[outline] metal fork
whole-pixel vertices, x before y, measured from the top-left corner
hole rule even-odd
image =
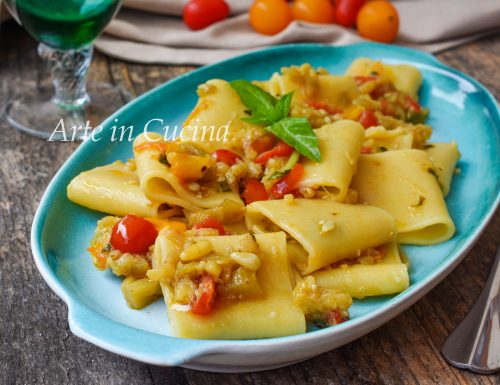
[[[442,353],[448,363],[456,367],[466,369],[483,374],[491,374],[500,371],[500,248],[499,248],[488,280],[480,296],[470,312],[449,336],[442,346]]]

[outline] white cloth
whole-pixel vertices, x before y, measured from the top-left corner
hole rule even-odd
[[[96,41],[96,48],[105,53],[118,58],[141,63],[185,64],[205,64],[214,62],[256,49],[277,44],[297,42],[315,42],[336,45],[342,45],[364,40],[352,29],[347,29],[337,25],[316,24],[294,21],[282,32],[273,36],[267,36],[256,33],[249,25],[247,12],[252,0],[228,0],[233,16],[223,21],[216,23],[201,31],[191,31],[184,25],[180,16],[186,0],[125,0],[124,7],[119,14],[107,27],[104,35]],[[422,49],[431,52],[437,52],[478,38],[485,35],[500,32],[500,0],[400,0],[394,2],[400,16],[400,29],[396,44]]]

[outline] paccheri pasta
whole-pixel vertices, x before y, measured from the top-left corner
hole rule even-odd
[[[166,304],[171,334],[187,338],[222,339],[268,338],[304,333],[308,322],[324,327],[347,321],[353,298],[397,294],[410,286],[407,258],[402,255],[399,244],[431,245],[450,239],[456,230],[443,198],[448,194],[459,155],[456,143],[428,143],[433,129],[425,123],[429,111],[418,103],[418,91],[423,81],[419,70],[409,65],[390,65],[368,59],[357,59],[342,77],[306,64],[284,68],[268,80],[259,82],[210,80],[198,87],[199,100],[185,122],[179,139],[168,141],[154,132],[138,135],[133,144],[133,159],[125,163],[117,162],[80,173],[68,186],[68,199],[88,208],[110,214],[99,221],[89,248],[95,266],[123,277],[122,290],[128,306],[138,310],[162,296]]]

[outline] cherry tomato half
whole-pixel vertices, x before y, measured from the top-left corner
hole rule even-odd
[[[356,23],[359,34],[363,37],[376,41],[386,43],[392,42],[397,37],[399,26],[399,18],[397,10],[390,2],[383,0],[376,0],[367,3],[362,7],[358,14]]]
[[[300,164],[296,164],[289,173],[282,177],[272,186],[271,191],[271,195],[275,198],[282,198],[287,194],[292,192],[297,186],[304,172],[304,167]]]
[[[209,314],[212,310],[215,302],[216,292],[216,284],[214,279],[209,273],[204,273],[201,278],[198,289],[200,294],[192,300],[191,307],[191,312],[195,314],[201,315],[205,315]]]
[[[229,150],[224,149],[221,149],[217,150],[212,153],[212,157],[217,161],[222,162],[230,166],[235,164],[239,158],[240,159],[241,159],[239,155]]]
[[[335,8],[330,0],[295,0],[292,5],[292,13],[295,20],[301,20],[314,23],[320,23],[324,24],[333,23],[335,16]]]
[[[336,10],[335,15],[335,21],[339,24],[345,27],[353,27],[356,22],[357,15],[361,8],[365,4],[365,0],[337,0]]]
[[[267,35],[273,35],[277,34],[286,28],[292,20],[292,12],[288,4],[285,0],[255,0],[250,9],[249,18],[250,24],[255,31]]]
[[[293,150],[293,148],[287,144],[282,141],[281,140],[278,144],[271,149],[262,153],[255,159],[255,163],[264,164],[266,164],[269,159],[275,156],[288,156],[292,154]]]
[[[223,0],[191,0],[184,6],[183,15],[184,22],[191,30],[199,30],[205,28],[214,23],[223,20],[228,17],[230,10],[228,4]]]
[[[134,215],[128,214],[113,226],[110,242],[112,247],[123,252],[142,254],[147,252],[150,246],[154,244],[158,233],[154,226],[148,221]]]
[[[275,146],[276,141],[276,137],[274,135],[270,134],[265,134],[255,139],[251,144],[252,149],[258,154],[262,153],[271,149]]]
[[[219,235],[225,235],[225,230],[221,222],[220,223],[217,219],[210,217],[209,217],[204,220],[200,222],[195,224],[192,228],[194,229],[198,229],[209,228],[218,230]]]
[[[268,200],[268,195],[263,184],[259,180],[255,179],[248,179],[245,184],[245,188],[242,194],[244,200],[247,205],[255,201]]]
[[[378,121],[373,111],[369,110],[363,110],[358,120],[361,125],[366,129],[373,126],[377,126],[378,125]]]

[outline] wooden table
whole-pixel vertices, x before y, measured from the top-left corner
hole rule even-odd
[[[42,279],[32,259],[30,247],[30,226],[41,195],[54,174],[76,147],[76,143],[50,143],[18,133],[2,120],[0,126],[0,385],[23,384],[119,384],[132,385],[169,384],[252,384],[401,384],[500,384],[499,376],[481,376],[449,367],[440,355],[440,348],[445,338],[472,307],[487,278],[500,238],[500,216],[498,212],[476,245],[462,263],[438,286],[411,308],[384,326],[350,344],[302,363],[281,369],[257,373],[235,374],[214,374],[178,368],[161,368],[133,361],[105,351],[72,335],[68,327],[66,306],[49,288]],[[20,28],[12,22],[2,25],[0,51],[0,107],[5,104],[8,92],[41,81],[40,65],[35,52],[35,42]],[[192,69],[187,66],[149,66],[126,63],[96,53],[89,77],[121,85],[134,95],[138,95],[155,86]],[[487,86],[498,99],[500,95],[500,34],[438,55],[444,62],[473,76]]]

